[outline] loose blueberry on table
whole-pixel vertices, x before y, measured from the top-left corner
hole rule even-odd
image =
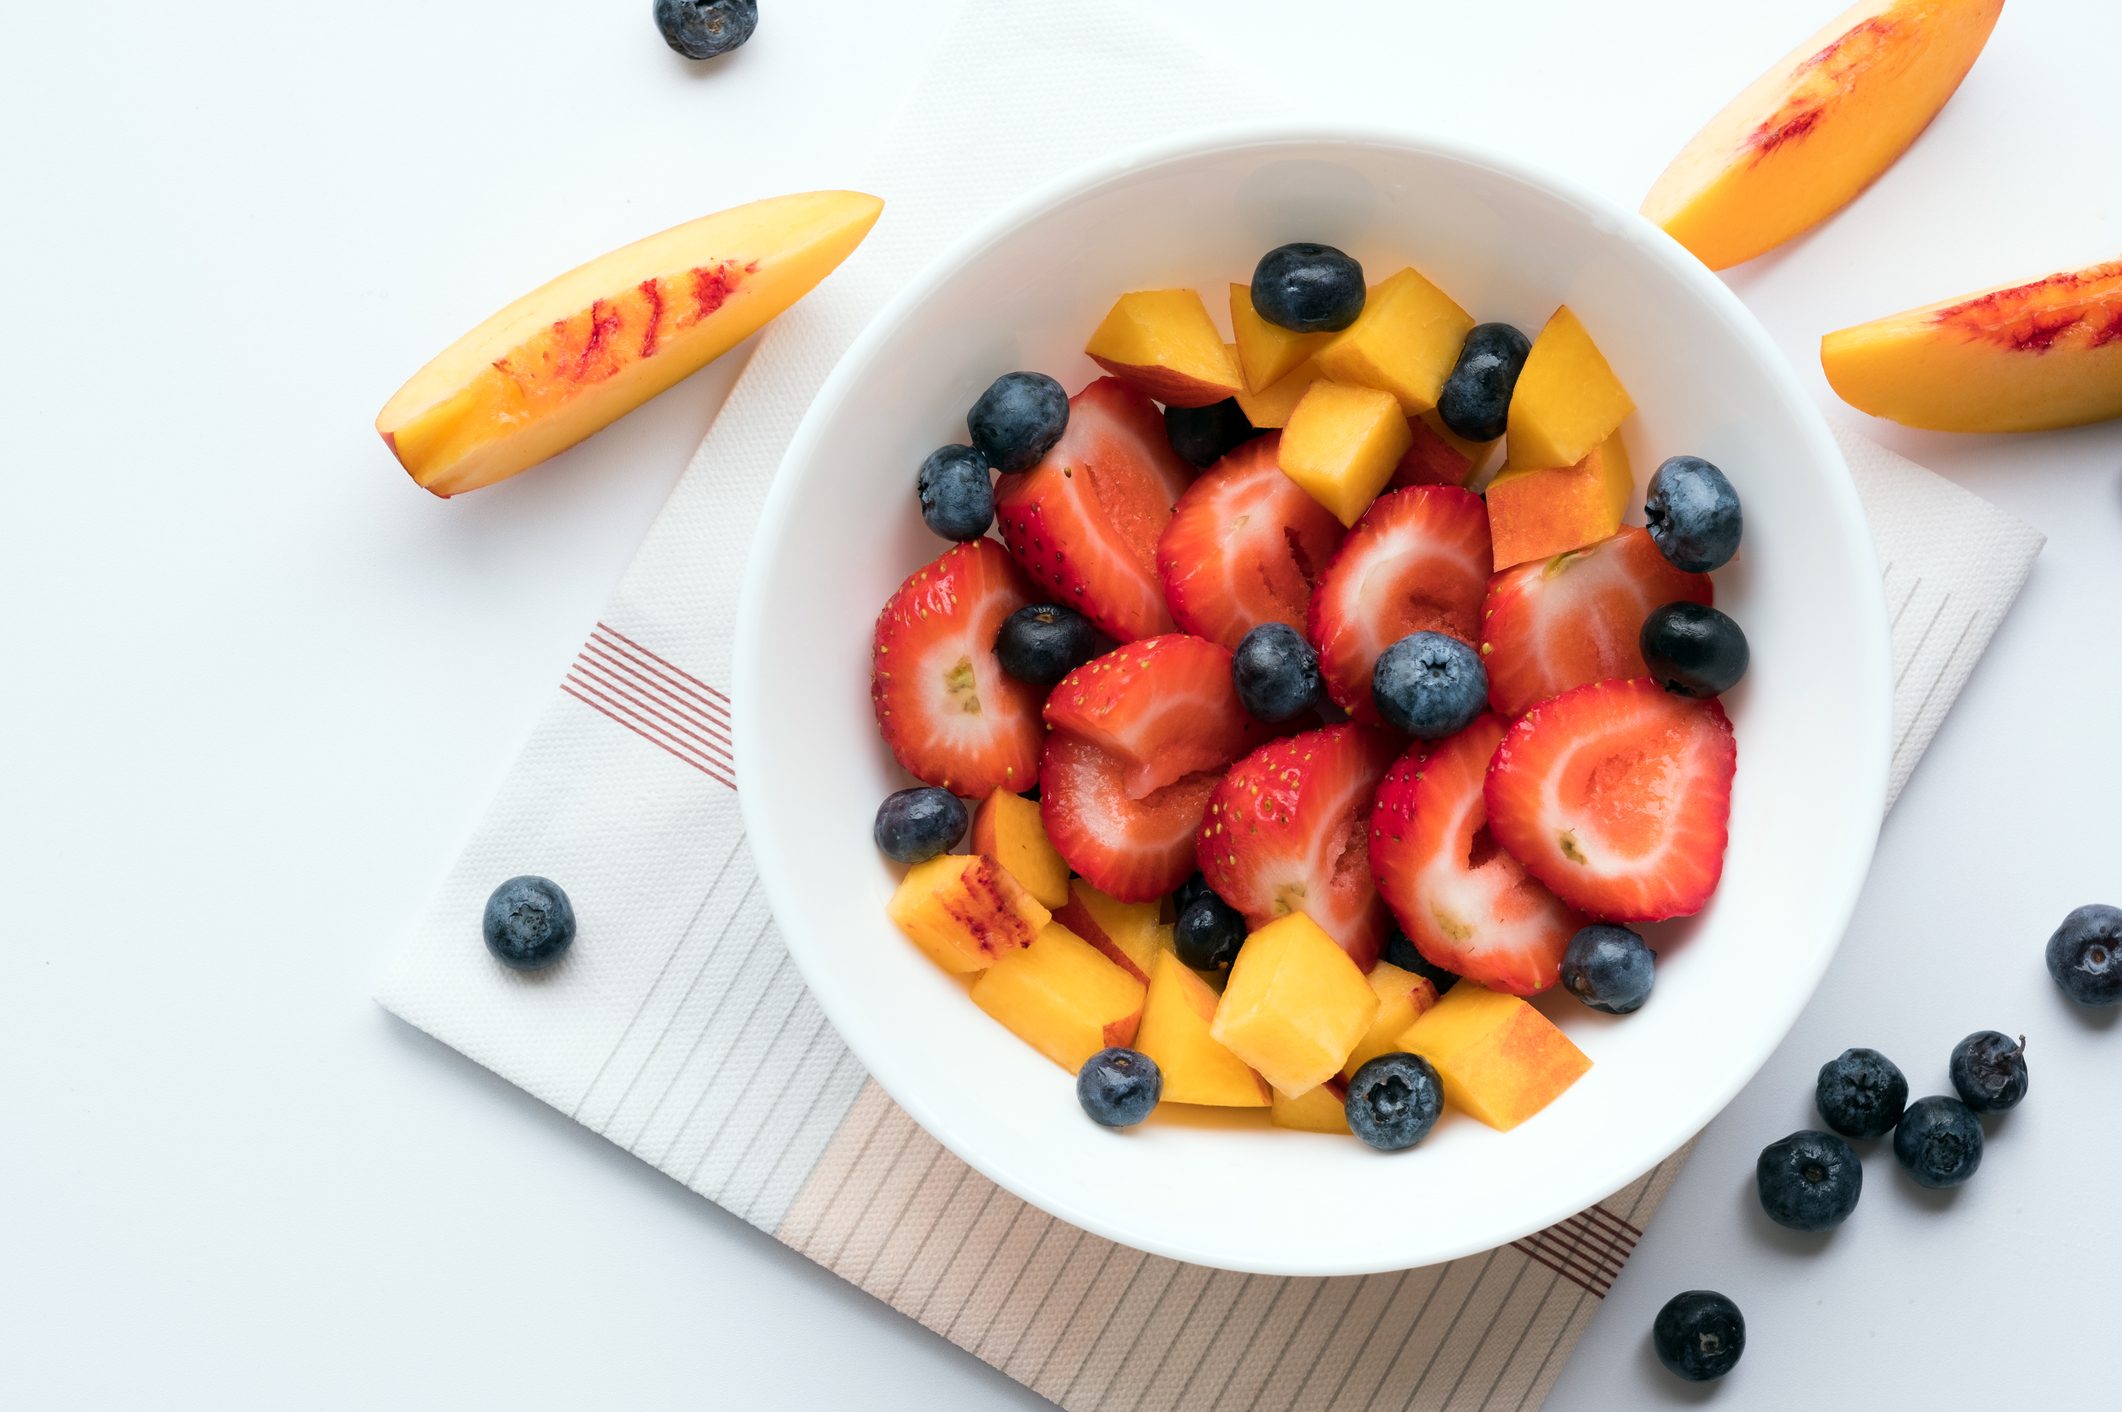
[[[1974,1112],[1958,1098],[1931,1095],[1910,1104],[1895,1129],[1893,1146],[1897,1160],[1917,1184],[1930,1188],[1948,1188],[1966,1181],[1979,1167],[1984,1151],[1984,1132]]]
[[[513,970],[539,971],[558,962],[571,946],[578,928],[569,895],[556,883],[541,877],[527,875],[508,879],[491,892],[482,914],[482,933],[486,947],[495,958]]]
[[[1875,1049],[1851,1048],[1821,1066],[1816,1079],[1815,1103],[1824,1121],[1837,1133],[1852,1138],[1877,1138],[1893,1130],[1903,1115],[1910,1089],[1900,1068]]]
[[[2122,1003],[2122,909],[2103,904],[2092,904],[2074,909],[2052,935],[2046,949],[2047,966],[2054,981],[2070,999],[2082,1005],[2103,1006]]]
[[[1659,1311],[1653,1322],[1652,1338],[1655,1354],[1667,1370],[1688,1381],[1708,1381],[1723,1377],[1737,1365],[1745,1347],[1745,1321],[1736,1304],[1722,1293],[1708,1290],[1689,1290],[1673,1296]]]
[[[702,60],[728,53],[745,43],[755,31],[758,19],[757,0],[655,0],[654,13],[657,24],[669,48],[689,59]]]
[[[1764,1212],[1778,1225],[1804,1232],[1825,1231],[1842,1223],[1856,1208],[1862,1189],[1863,1169],[1857,1154],[1840,1136],[1806,1129],[1771,1143],[1760,1152],[1756,1166],[1757,1195]]]
[[[2024,1035],[2015,1038],[1990,1029],[1969,1035],[1955,1046],[1950,1057],[1949,1078],[1963,1102],[1975,1112],[1999,1112],[2015,1107],[2026,1095],[2029,1082]]]

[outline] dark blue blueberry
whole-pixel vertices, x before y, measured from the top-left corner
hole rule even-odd
[[[1449,635],[1426,631],[1407,635],[1387,648],[1376,661],[1372,676],[1372,699],[1385,722],[1420,739],[1442,739],[1464,728],[1487,707],[1488,685],[1485,669],[1473,647]]]
[[[1772,1143],[1760,1151],[1756,1167],[1757,1192],[1763,1209],[1776,1224],[1799,1231],[1818,1232],[1838,1226],[1854,1211],[1861,1193],[1863,1176],[1861,1160],[1845,1140],[1830,1133],[1806,1129]]]
[[[1249,630],[1233,655],[1232,678],[1240,704],[1254,718],[1269,724],[1281,724],[1316,708],[1325,696],[1317,652],[1298,630],[1282,622],[1268,622]]]
[[[1249,291],[1256,312],[1269,323],[1300,332],[1338,331],[1352,324],[1364,308],[1367,292],[1360,263],[1336,248],[1321,244],[1301,242],[1276,247],[1259,259]]]
[[[1178,913],[1173,935],[1175,953],[1183,963],[1199,971],[1227,972],[1248,936],[1244,916],[1212,892],[1193,900]]]
[[[1691,697],[1712,697],[1729,689],[1743,677],[1749,662],[1749,649],[1743,632],[1734,620],[1713,607],[1686,601],[1664,605],[1648,615],[1639,634],[1639,647],[1652,676],[1670,692]]]
[[[1344,1106],[1345,1116],[1353,1134],[1372,1147],[1383,1151],[1400,1151],[1418,1144],[1434,1126],[1444,1106],[1440,1075],[1427,1059],[1406,1052],[1392,1052],[1373,1058],[1360,1067],[1350,1079]]]
[[[1949,1079],[1963,1101],[1976,1112],[1997,1112],[2015,1107],[2028,1093],[2029,1074],[2024,1052],[2024,1036],[2016,1039],[1993,1030],[1970,1034],[1953,1049],[1949,1065]]]
[[[1918,1184],[1928,1188],[1954,1187],[1973,1175],[1983,1159],[1984,1133],[1975,1113],[1958,1098],[1931,1095],[1909,1105],[1894,1133],[1895,1157]]]
[[[1008,474],[1032,469],[1060,438],[1069,420],[1068,399],[1060,384],[1048,375],[1017,370],[998,377],[971,407],[966,419],[973,444],[995,469]]]
[[[1735,1303],[1721,1292],[1691,1289],[1674,1296],[1657,1312],[1651,1333],[1655,1354],[1666,1369],[1682,1379],[1699,1382],[1714,1380],[1730,1372],[1740,1359],[1745,1345],[1745,1320]]]
[[[1062,605],[1036,604],[1017,609],[1001,624],[995,644],[997,658],[1004,671],[1016,679],[1039,686],[1052,687],[1076,667],[1110,649],[1110,643],[1087,618]]]
[[[1488,442],[1504,435],[1512,394],[1532,345],[1524,333],[1507,323],[1483,323],[1469,331],[1454,367],[1442,388],[1437,405],[1438,416],[1452,432],[1471,441]]]
[[[548,879],[528,875],[510,878],[492,891],[483,910],[482,927],[486,947],[495,958],[515,970],[534,971],[554,964],[566,952],[576,935],[576,922],[570,899],[561,887]]]
[[[1458,975],[1427,960],[1396,922],[1391,928],[1383,949],[1382,959],[1399,968],[1430,980],[1440,995],[1447,991],[1460,979]]]
[[[689,59],[701,60],[724,54],[744,44],[755,31],[758,15],[756,0],[654,0],[655,21],[670,48]]]
[[[1112,1047],[1098,1052],[1084,1063],[1077,1078],[1076,1092],[1084,1112],[1094,1121],[1106,1127],[1128,1127],[1142,1122],[1156,1106],[1161,1094],[1161,1072],[1153,1059],[1130,1048]]]
[[[946,789],[924,786],[899,790],[887,796],[878,807],[873,826],[873,838],[880,850],[900,863],[916,864],[950,851],[964,835],[968,826],[968,813],[963,802]]]
[[[1171,894],[1175,915],[1184,912],[1195,900],[1216,895],[1207,883],[1203,874],[1197,870]]]
[[[1655,972],[1655,953],[1647,947],[1641,935],[1626,927],[1604,923],[1588,925],[1578,931],[1567,945],[1559,973],[1564,986],[1590,1008],[1611,1014],[1629,1014],[1640,1008],[1651,995]]]
[[[980,538],[992,525],[995,509],[992,479],[986,460],[970,446],[946,445],[927,456],[917,475],[917,493],[922,516],[929,529],[943,538],[963,542]]]
[[[1234,397],[1203,407],[1166,407],[1163,414],[1168,439],[1175,453],[1197,469],[1205,469],[1233,449],[1259,434],[1246,417]]]
[[[1650,479],[1645,507],[1648,532],[1667,560],[1686,572],[1710,572],[1729,562],[1739,549],[1743,528],[1743,514],[1737,493],[1719,468],[1697,456],[1675,456],[1662,463]]]
[[[2047,966],[2054,981],[2071,1000],[2084,1005],[2105,1006],[2122,1002],[2122,909],[2102,904],[2090,904],[2073,910],[2049,939],[2046,950]]]
[[[1890,1059],[1872,1048],[1851,1048],[1821,1066],[1816,1079],[1816,1105],[1824,1121],[1837,1133],[1854,1138],[1877,1138],[1892,1130],[1904,1112],[1909,1090],[1904,1074]]]

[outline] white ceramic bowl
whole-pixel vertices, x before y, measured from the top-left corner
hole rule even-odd
[[[1519,165],[1433,139],[1364,132],[1278,129],[1198,136],[1106,161],[1036,192],[972,233],[897,297],[844,356],[796,433],[768,500],[744,586],[734,669],[738,779],[751,844],[774,914],[809,985],[844,1039],[886,1091],[945,1146],[1000,1185],[1062,1219],[1133,1247],[1206,1265],[1274,1274],[1341,1274],[1417,1266],[1495,1247],[1571,1215],[1633,1180],[1696,1134],[1764,1063],[1811,995],[1847,923],[1876,839],[1890,750],[1890,651],[1877,567],[1848,473],[1821,419],[1755,320],[1714,276],[1638,216]],[[1173,1107],[1124,1135],[1083,1119],[1068,1076],[996,1024],[894,930],[883,910],[898,873],[870,841],[875,802],[908,782],[877,738],[867,694],[871,624],[900,579],[947,547],[924,529],[911,494],[914,469],[935,445],[964,439],[963,412],[998,372],[1043,369],[1073,389],[1097,373],[1079,349],[1114,297],[1130,289],[1193,285],[1214,309],[1268,247],[1302,238],[1343,246],[1376,278],[1412,263],[1477,315],[1536,330],[1559,302],[1576,309],[1639,404],[1626,432],[1641,475],[1680,451],[1707,456],[1728,471],[1746,502],[1745,553],[1717,576],[1718,600],[1748,631],[1754,667],[1727,702],[1737,726],[1739,763],[1724,884],[1699,919],[1654,929],[1661,957],[1655,998],[1634,1017],[1604,1018],[1553,992],[1539,1003],[1596,1062],[1591,1072],[1544,1112],[1508,1134],[1450,1112],[1418,1150],[1383,1156],[1347,1138],[1288,1132]]]

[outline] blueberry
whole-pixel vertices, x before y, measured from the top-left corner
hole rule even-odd
[[[2122,909],[2102,904],[2090,904],[2073,910],[2048,940],[2046,952],[2047,967],[2056,983],[2072,1001],[2085,1005],[2112,1005],[2122,1001]]]
[[[931,453],[924,461],[917,476],[917,493],[922,516],[929,529],[943,538],[963,542],[981,538],[993,524],[995,501],[989,467],[979,453],[969,446],[947,445]]]
[[[1302,242],[1281,245],[1266,253],[1257,264],[1249,291],[1256,312],[1269,323],[1300,332],[1338,331],[1352,324],[1364,308],[1367,292],[1360,263],[1336,248],[1321,244]]]
[[[1750,659],[1745,635],[1734,620],[1713,607],[1682,600],[1659,607],[1647,617],[1639,634],[1639,647],[1652,676],[1670,692],[1691,697],[1711,697],[1728,690],[1743,677]]]
[[[1816,1079],[1815,1103],[1822,1117],[1833,1130],[1847,1137],[1877,1138],[1891,1130],[1900,1120],[1908,1098],[1908,1084],[1901,1070],[1888,1058],[1872,1048],[1851,1048],[1821,1066]]]
[[[1647,1001],[1653,987],[1656,954],[1647,947],[1641,935],[1626,927],[1601,923],[1580,928],[1567,945],[1559,972],[1564,987],[1592,1009],[1615,1015],[1635,1012]]]
[[[1523,332],[1506,323],[1483,323],[1469,331],[1453,369],[1442,388],[1436,409],[1440,418],[1452,432],[1469,440],[1486,443],[1504,435],[1511,398],[1532,344]]]
[[[1948,1072],[1953,1086],[1967,1106],[1978,1113],[2003,1111],[2016,1106],[2028,1093],[2029,1075],[2024,1053],[2024,1036],[2015,1039],[1993,1030],[1968,1035],[1952,1051]]]
[[[1393,726],[1421,739],[1442,739],[1466,727],[1487,706],[1488,684],[1485,669],[1474,649],[1458,639],[1440,633],[1425,631],[1408,635],[1388,647],[1377,660],[1372,675],[1372,699],[1381,717]]]
[[[946,789],[923,786],[899,790],[887,796],[878,807],[873,826],[873,838],[880,850],[897,861],[908,864],[919,863],[949,851],[963,837],[968,826],[968,813],[963,802]]]
[[[1861,1160],[1845,1140],[1830,1133],[1805,1129],[1764,1147],[1758,1157],[1755,1172],[1759,1200],[1768,1217],[1779,1225],[1799,1231],[1818,1232],[1838,1226],[1854,1211],[1861,1193],[1863,1174]]]
[[[1895,1157],[1919,1185],[1929,1188],[1954,1187],[1972,1176],[1980,1165],[1984,1142],[1983,1130],[1974,1112],[1958,1098],[1931,1095],[1909,1105],[1894,1133]]]
[[[1197,469],[1205,469],[1233,449],[1259,434],[1247,418],[1234,397],[1203,407],[1166,407],[1163,414],[1168,441],[1178,455]]]
[[[483,911],[482,928],[486,948],[498,960],[513,969],[525,971],[539,970],[557,962],[571,945],[576,933],[576,922],[570,899],[560,886],[544,878],[529,875],[510,878],[491,892]]]
[[[1083,1110],[1095,1122],[1108,1127],[1128,1127],[1142,1122],[1155,1107],[1161,1094],[1161,1073],[1155,1061],[1143,1053],[1124,1047],[1110,1047],[1096,1053],[1084,1063],[1077,1078],[1076,1091]]]
[[[1417,1145],[1435,1125],[1443,1106],[1441,1079],[1429,1060],[1406,1052],[1392,1052],[1373,1058],[1358,1068],[1350,1080],[1343,1108],[1352,1133],[1367,1144],[1381,1151],[1399,1151]]]
[[[1244,916],[1211,892],[1192,901],[1179,912],[1173,934],[1174,949],[1180,960],[1193,969],[1211,972],[1227,972],[1246,939],[1247,931]]]
[[[742,46],[754,33],[758,17],[756,0],[655,0],[654,11],[656,23],[670,48],[689,59],[702,60],[723,54]]]
[[[1676,567],[1689,572],[1710,572],[1729,562],[1739,549],[1743,528],[1743,514],[1737,493],[1718,467],[1696,456],[1675,456],[1662,463],[1649,481],[1645,507],[1648,532],[1667,560]]]
[[[966,417],[973,444],[995,469],[1008,474],[1025,471],[1035,466],[1061,437],[1069,419],[1068,398],[1058,382],[1042,373],[1018,371],[999,376],[973,405]]]
[[[1052,687],[1076,667],[1110,649],[1110,643],[1087,618],[1062,605],[1032,604],[1014,611],[999,628],[995,648],[999,664],[1009,676],[1036,686]]]
[[[1216,895],[1206,881],[1203,873],[1196,871],[1172,893],[1174,914],[1183,913],[1194,901],[1206,897],[1212,897]]]
[[[1715,1380],[1730,1372],[1739,1361],[1745,1345],[1745,1320],[1735,1303],[1721,1292],[1691,1289],[1675,1296],[1660,1309],[1653,1322],[1652,1341],[1658,1360],[1677,1377],[1696,1382]]]
[[[1441,996],[1461,979],[1457,974],[1435,964],[1427,959],[1398,925],[1393,924],[1383,948],[1382,959],[1398,968],[1429,979]]]
[[[1269,724],[1281,724],[1316,708],[1325,694],[1317,653],[1301,633],[1284,622],[1268,622],[1249,630],[1241,641],[1232,659],[1233,683],[1241,706],[1254,718]]]

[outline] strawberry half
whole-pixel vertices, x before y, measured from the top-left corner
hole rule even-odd
[[[1282,622],[1303,631],[1316,579],[1342,541],[1344,530],[1337,518],[1278,468],[1279,431],[1249,442],[1220,459],[1182,495],[1158,543],[1157,561],[1170,614],[1182,629],[1235,651],[1245,634],[1265,622]]]
[[[1269,737],[1271,731],[1242,710],[1232,681],[1232,654],[1215,643],[1183,634],[1168,634],[1128,644],[1078,667],[1053,688],[1044,708],[1045,722],[1056,732],[1071,732],[1115,757],[1124,769],[1123,785],[1130,798],[1141,799],[1193,772],[1219,771]]]
[[[1040,690],[1005,674],[992,647],[1003,619],[1033,599],[1023,576],[998,543],[983,539],[957,545],[901,583],[878,617],[873,638],[872,703],[881,735],[901,765],[921,780],[969,798],[984,797],[998,787],[1014,793],[1027,789],[1037,773],[1043,736]]]
[[[1190,470],[1170,447],[1160,413],[1148,399],[1116,378],[1101,378],[1070,399],[1069,422],[1061,438],[1031,471],[1000,477],[996,490],[996,516],[1009,551],[1032,579],[1061,602],[1085,614],[1112,639],[1123,642],[1173,631],[1156,568],[1156,544],[1190,478]]]
[[[1615,536],[1549,559],[1518,564],[1491,578],[1483,611],[1481,650],[1489,678],[1490,704],[1498,711],[1513,717],[1538,702],[1592,681],[1648,675],[1638,641],[1644,621],[1654,609],[1674,601],[1714,602],[1710,576],[1682,571],[1669,563],[1643,528],[1626,528]]]
[[[1211,889],[1242,913],[1255,930],[1282,915],[1301,910],[1333,937],[1366,972],[1376,961],[1389,923],[1372,881],[1366,845],[1368,820],[1377,785],[1398,750],[1394,739],[1383,730],[1343,723],[1268,743],[1232,766],[1210,796],[1198,839],[1198,863]]]
[[[1705,904],[1719,882],[1725,850],[1736,754],[1731,724],[1718,702],[1672,695],[1648,679],[1603,681],[1581,686],[1532,708],[1507,731],[1489,767],[1484,791],[1490,827],[1497,841],[1560,898],[1594,917],[1621,922],[1652,921],[1693,914]]]
[[[1488,828],[1484,783],[1490,760],[1508,725],[1499,716],[1483,715],[1464,730],[1427,750],[1420,743],[1397,761],[1379,787],[1370,824],[1370,861],[1378,890],[1409,938],[1427,960],[1494,990],[1530,996],[1555,984],[1565,947],[1584,921],[1497,845]]]
[[[1121,758],[1095,744],[1068,733],[1055,733],[1048,739],[1040,767],[1040,815],[1049,840],[1071,868],[1098,889],[1125,903],[1157,900],[1183,883],[1195,869],[1194,839],[1219,776],[1212,771],[1189,774],[1139,799],[1126,789],[1127,768]]]
[[[1399,639],[1417,631],[1437,631],[1475,644],[1492,555],[1486,510],[1479,495],[1458,487],[1418,486],[1391,492],[1377,499],[1353,527],[1316,585],[1309,609],[1308,636],[1320,652],[1322,672],[1333,700],[1355,719],[1374,724],[1380,721],[1371,697],[1372,672],[1379,654]]]

